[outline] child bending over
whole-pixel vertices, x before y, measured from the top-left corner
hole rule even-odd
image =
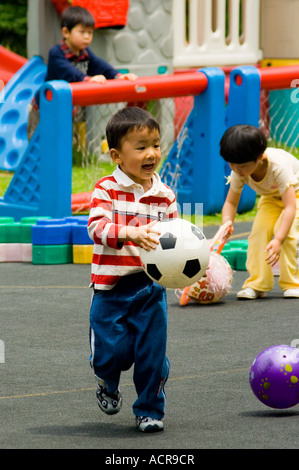
[[[249,277],[245,282],[241,291],[237,293],[237,299],[254,299],[265,297],[267,292],[272,290],[274,279],[271,267],[279,261],[280,267],[279,285],[285,298],[299,298],[299,289],[298,268],[296,262],[296,227],[299,227],[299,161],[291,154],[281,149],[267,148],[267,141],[265,136],[258,128],[248,125],[237,125],[228,129],[224,134],[220,142],[220,154],[229,164],[232,171],[229,179],[230,187],[222,211],[222,223],[229,221],[233,224],[244,183],[249,186],[260,195],[257,212],[248,241],[247,263],[246,265]]]

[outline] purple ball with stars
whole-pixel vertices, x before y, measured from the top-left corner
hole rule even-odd
[[[299,349],[291,346],[283,345],[278,345],[267,348],[256,357],[251,366],[249,375],[249,379],[252,390],[256,397],[265,405],[277,409],[286,409],[294,406],[299,403]]]

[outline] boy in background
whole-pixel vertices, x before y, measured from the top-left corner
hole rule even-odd
[[[88,81],[98,83],[105,83],[107,79],[113,79],[117,78],[134,80],[137,76],[133,74],[121,74],[112,66],[104,60],[96,56],[89,47],[92,42],[95,22],[93,17],[87,9],[79,6],[71,6],[64,10],[61,17],[61,29],[63,38],[60,43],[52,47],[49,52],[47,71],[45,81],[56,80],[64,80],[68,82],[73,82]],[[30,140],[39,122],[39,90],[35,96],[30,106],[29,113],[27,131],[28,139]]]

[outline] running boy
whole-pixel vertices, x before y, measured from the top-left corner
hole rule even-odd
[[[121,74],[113,67],[108,63],[94,54],[89,47],[92,41],[94,29],[95,21],[91,13],[85,8],[78,6],[72,6],[65,9],[61,16],[61,29],[63,38],[60,43],[52,47],[49,52],[47,71],[45,81],[56,80],[64,80],[68,82],[74,82],[87,81],[99,83],[105,83],[106,79],[112,79],[117,78],[134,80],[137,76],[133,74]],[[32,101],[29,114],[27,134],[30,140],[36,128],[39,121],[39,90]]]
[[[89,235],[94,242],[94,249],[91,274],[93,293],[90,315],[90,328],[91,362],[98,383],[97,394],[98,405],[106,414],[115,414],[121,409],[122,398],[118,388],[121,371],[129,369],[134,362],[134,382],[138,398],[133,405],[133,411],[138,429],[145,432],[163,431],[162,419],[165,411],[165,398],[164,387],[169,371],[169,362],[166,356],[167,309],[165,288],[151,281],[143,271],[139,254],[139,247],[149,250],[156,248],[158,230],[154,226],[158,220],[178,217],[175,196],[171,189],[161,182],[159,176],[155,171],[161,159],[159,123],[146,111],[135,107],[128,107],[119,111],[110,118],[106,128],[106,132],[111,158],[118,166],[112,175],[100,179],[96,185],[92,196],[88,228]]]
[[[243,187],[245,183],[260,195],[257,212],[248,241],[247,263],[246,267],[250,277],[245,281],[242,290],[237,293],[237,298],[250,300],[265,297],[267,292],[273,288],[273,275],[271,267],[279,260],[280,264],[280,271],[279,284],[285,298],[299,298],[299,287],[298,268],[296,262],[296,226],[299,227],[299,161],[291,154],[281,149],[267,148],[267,141],[265,136],[258,128],[248,125],[238,125],[230,128],[225,132],[220,142],[220,154],[229,164],[232,171],[229,179],[230,187],[222,211],[222,222],[234,221]]]

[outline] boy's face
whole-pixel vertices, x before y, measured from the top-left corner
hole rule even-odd
[[[229,163],[230,169],[239,175],[239,176],[243,177],[247,177],[255,174],[255,172],[259,169],[262,159],[263,156],[260,156],[256,161],[252,161],[238,164],[239,163]]]
[[[122,140],[120,149],[111,149],[110,154],[113,161],[119,165],[122,170],[134,181],[144,187],[147,187],[151,181],[153,174],[157,167],[161,159],[160,136],[158,129],[151,130],[146,128],[145,128],[131,130]]]
[[[69,32],[68,28],[64,27],[62,29],[62,33],[64,38],[67,45],[75,54],[79,54],[83,50],[91,44],[93,37],[93,28],[86,26],[82,24],[78,24],[73,28]]]

